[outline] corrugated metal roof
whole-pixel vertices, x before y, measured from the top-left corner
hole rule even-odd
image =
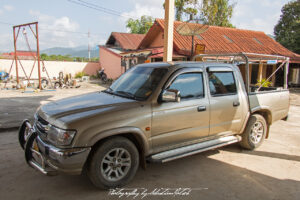
[[[131,50],[135,50],[139,47],[138,46],[145,36],[145,34],[136,34],[128,33],[112,32],[111,36],[109,37],[114,37],[115,39],[118,43],[122,49]]]
[[[202,37],[194,37],[195,41],[195,44],[205,44],[206,48],[206,53],[210,54],[217,53],[239,53],[239,52],[264,54],[279,55],[290,57],[293,61],[300,61],[300,55],[292,52],[287,49],[273,39],[268,36],[263,32],[257,31],[245,30],[233,28],[222,27],[214,26],[210,26],[208,30],[200,35]],[[174,24],[174,47],[177,52],[184,54],[189,55],[191,51],[192,37],[180,35],[175,29],[183,22],[175,21]],[[160,29],[151,28],[146,36],[139,46],[142,48],[147,46],[148,40],[154,39],[150,37],[154,33],[148,33],[152,31],[156,31]],[[160,26],[163,31],[164,28],[164,19],[156,19],[154,26]],[[226,39],[229,38],[230,40]]]

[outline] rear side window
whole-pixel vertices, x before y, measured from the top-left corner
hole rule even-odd
[[[209,82],[210,92],[212,96],[229,95],[237,94],[237,90],[235,81],[234,77],[233,72],[210,72],[208,73],[209,77]]]
[[[172,83],[169,88],[170,89],[175,89],[179,91],[180,91],[180,95],[182,100],[200,98],[204,97],[203,78],[202,73],[185,73],[176,77],[176,78]]]

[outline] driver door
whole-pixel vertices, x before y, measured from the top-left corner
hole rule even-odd
[[[197,68],[193,70],[184,70],[175,74],[168,84],[167,89],[174,89],[180,91],[181,101],[179,102],[163,102],[154,104],[152,110],[152,142],[154,153],[193,143],[202,138],[208,136],[209,132],[209,101],[205,91],[205,87],[204,74],[200,68]]]

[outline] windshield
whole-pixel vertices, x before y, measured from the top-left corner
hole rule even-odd
[[[154,91],[157,87],[161,80],[168,70],[165,68],[143,67],[135,67],[128,71],[124,74],[112,84],[110,88],[104,92],[110,93],[128,98],[130,98],[138,100],[146,100]]]

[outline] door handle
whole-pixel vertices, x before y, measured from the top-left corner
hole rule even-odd
[[[233,107],[236,107],[240,106],[240,102],[239,101],[235,101],[234,103],[233,101]]]
[[[199,106],[197,109],[198,112],[201,112],[206,111],[206,106]]]

